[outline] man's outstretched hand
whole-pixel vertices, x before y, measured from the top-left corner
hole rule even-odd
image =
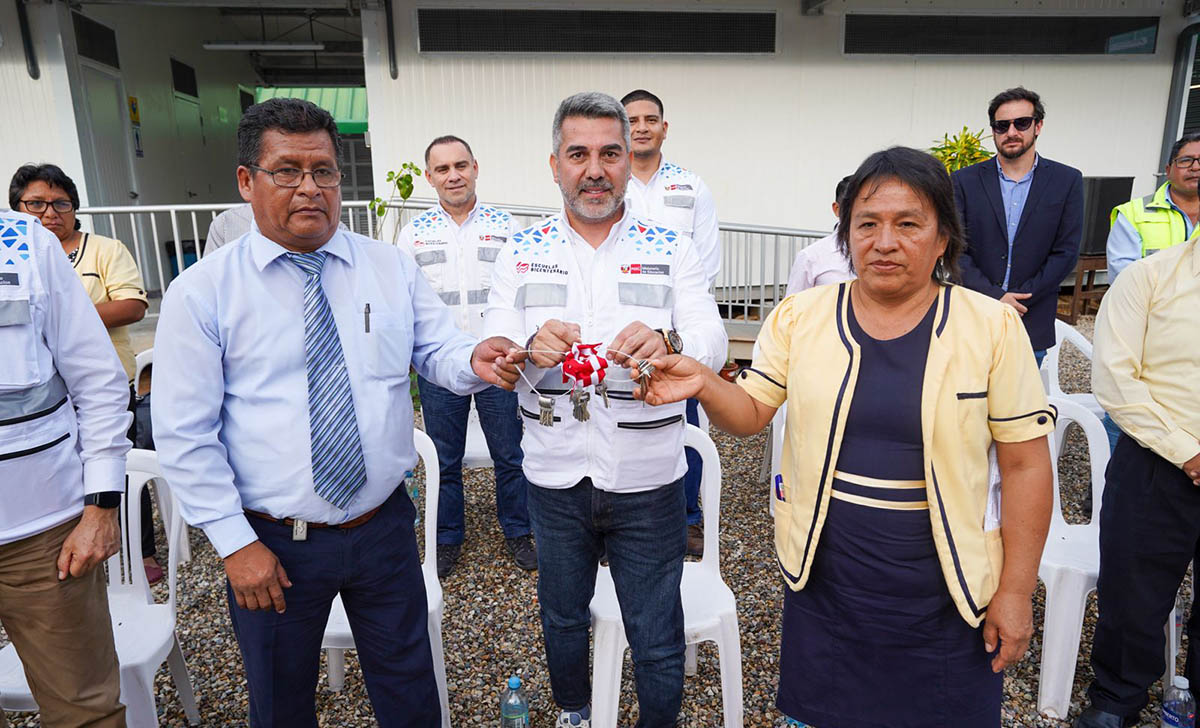
[[[513,390],[520,377],[520,371],[524,366],[526,355],[515,343],[504,337],[497,336],[482,340],[473,351],[471,362],[473,371],[484,381],[509,391]]]
[[[651,360],[654,367],[648,387],[640,385],[634,389],[634,397],[654,406],[677,402],[696,397],[704,388],[707,377],[713,373],[710,369],[696,360],[684,355],[669,355]]]

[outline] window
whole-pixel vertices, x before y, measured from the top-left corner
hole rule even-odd
[[[75,38],[78,55],[102,63],[114,68],[120,69],[117,41],[115,31],[77,12],[72,13]]]
[[[419,48],[421,52],[490,53],[710,53],[751,54],[774,53],[776,46],[776,20],[774,12],[603,11],[597,10],[524,9],[418,8]]]
[[[848,14],[845,19],[844,51],[848,54],[963,55],[1059,55],[1154,54],[1156,47],[1159,17],[1141,17],[969,15]]]
[[[194,68],[171,57],[170,62],[173,86],[176,92],[188,95],[192,97],[198,98],[198,87],[196,75]]]

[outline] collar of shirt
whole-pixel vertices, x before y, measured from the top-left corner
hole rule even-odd
[[[475,204],[461,225],[456,222],[453,217],[444,207],[443,203],[439,200],[438,204],[433,207],[445,222],[457,229],[464,227],[469,224],[479,210],[480,204],[478,196],[476,196]]]
[[[563,225],[564,231],[569,241],[573,244],[580,243],[584,246],[597,252],[603,249],[619,237],[620,233],[625,229],[630,217],[630,207],[628,203],[623,202],[623,212],[621,218],[614,222],[602,244],[593,248],[589,242],[574,229],[565,210],[562,214]]]
[[[666,167],[668,163],[664,155],[660,155],[659,164],[654,173],[647,182],[643,183],[637,176],[631,173],[630,180],[630,184],[636,185],[640,189],[650,188],[654,183],[657,178],[659,173]]]
[[[1000,155],[995,156],[998,173],[1002,181],[1006,181],[1015,184],[1021,184],[1031,180],[1033,174],[1040,160],[1040,155],[1035,153],[1034,163],[1027,174],[1019,180],[1012,180],[1004,171],[1000,163]]]
[[[250,245],[252,259],[260,272],[264,270],[272,261],[292,251],[288,250],[281,245],[268,238],[255,227],[250,230]],[[318,249],[341,259],[348,265],[353,266],[353,260],[347,239],[339,227],[327,242]]]

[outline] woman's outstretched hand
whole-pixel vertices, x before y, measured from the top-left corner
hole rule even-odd
[[[648,386],[640,385],[634,390],[634,397],[654,406],[677,402],[696,397],[704,389],[706,378],[713,373],[710,369],[696,360],[684,355],[668,355],[652,360],[654,371]]]

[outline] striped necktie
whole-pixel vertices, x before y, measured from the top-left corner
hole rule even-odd
[[[315,493],[340,509],[345,510],[356,494],[366,483],[366,474],[349,379],[335,322],[321,284],[321,272],[328,253],[319,251],[304,254],[288,253],[288,258],[306,274],[304,294],[305,346],[309,404],[313,480]]]

